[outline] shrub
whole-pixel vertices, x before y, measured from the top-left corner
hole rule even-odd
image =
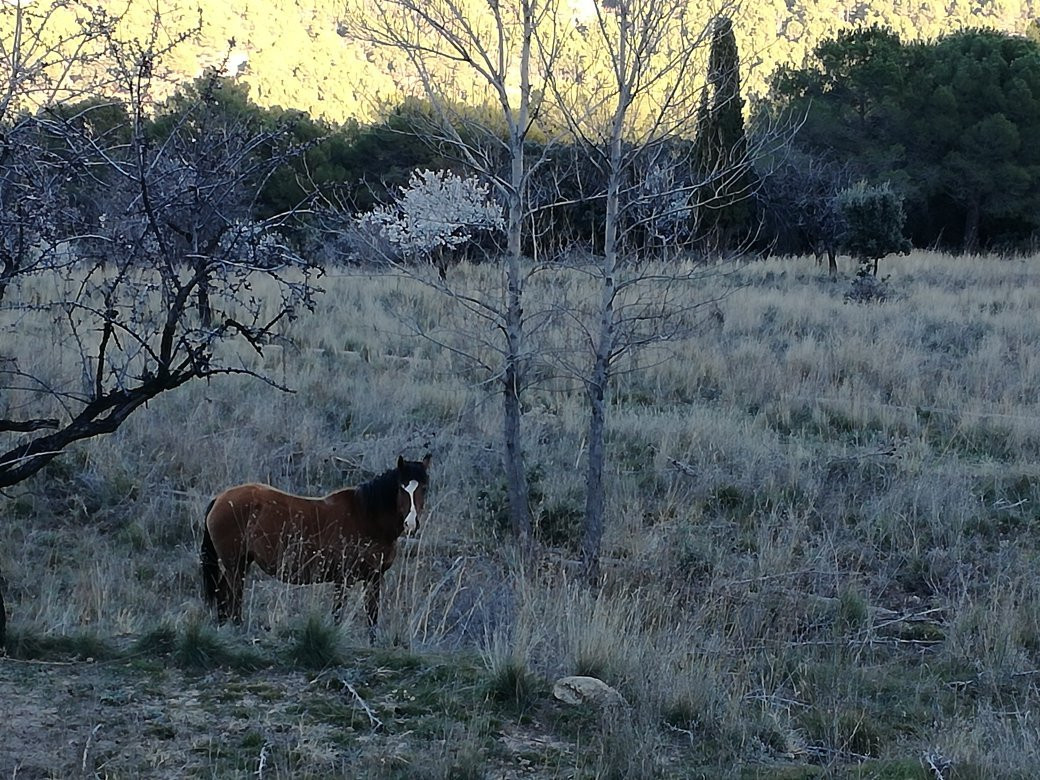
[[[861,271],[868,264],[872,264],[872,272],[876,277],[878,260],[890,254],[898,253],[903,254],[910,252],[911,244],[904,234],[905,216],[902,197],[887,184],[872,186],[862,182],[840,192],[836,197],[836,205],[843,225],[838,242],[846,252],[861,263]]]
[[[489,197],[489,188],[473,177],[463,178],[449,171],[425,171],[413,172],[407,186],[401,189],[394,203],[378,207],[360,216],[357,223],[363,231],[369,231],[391,245],[403,258],[430,258],[462,248],[482,231],[494,232],[503,230],[505,225],[501,206]]]
[[[871,264],[862,261],[859,267],[850,287],[843,296],[845,302],[862,303],[880,303],[888,300],[891,294],[887,276],[879,278],[872,272]]]
[[[338,630],[336,626],[313,615],[307,619],[302,629],[294,634],[290,652],[291,661],[297,666],[310,669],[320,669],[339,664],[342,659]]]

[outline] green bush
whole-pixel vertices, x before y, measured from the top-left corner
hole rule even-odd
[[[836,204],[843,226],[840,234],[839,242],[844,251],[860,262],[862,267],[872,263],[873,275],[876,276],[878,260],[891,254],[904,254],[910,252],[911,244],[904,234],[905,218],[902,195],[894,191],[889,184],[869,185],[862,181],[836,195]]]

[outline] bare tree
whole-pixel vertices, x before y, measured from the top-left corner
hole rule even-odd
[[[521,394],[527,381],[531,353],[527,343],[529,319],[523,308],[525,269],[523,249],[530,208],[528,186],[538,161],[528,159],[528,141],[544,89],[545,65],[553,63],[558,52],[551,40],[539,37],[539,31],[554,25],[558,0],[505,0],[489,3],[471,3],[466,0],[359,0],[348,9],[348,31],[356,39],[404,57],[410,82],[401,84],[407,92],[418,92],[430,103],[430,123],[416,129],[445,154],[456,158],[466,169],[492,185],[505,207],[504,289],[495,294],[473,295],[458,292],[442,280],[438,287],[490,323],[500,335],[500,366],[490,367],[502,392],[504,459],[510,520],[514,533],[525,542],[530,536],[531,524],[521,426]]]
[[[215,347],[229,339],[242,339],[258,351],[280,324],[311,304],[310,270],[278,233],[288,214],[259,221],[249,218],[249,206],[268,174],[295,153],[282,132],[226,122],[203,99],[187,107],[161,134],[153,122],[152,85],[162,59],[184,36],[166,37],[163,20],[156,14],[149,39],[122,41],[111,28],[102,31],[105,72],[116,75],[106,99],[87,102],[79,111],[61,103],[39,106],[25,123],[21,146],[36,163],[27,175],[20,159],[0,159],[0,183],[21,188],[22,195],[60,204],[59,213],[5,208],[2,244],[10,259],[0,326],[9,332],[3,343],[12,344],[20,316],[29,311],[49,313],[64,345],[73,345],[79,356],[77,370],[47,365],[38,352],[0,354],[0,487],[13,485],[37,472],[74,442],[115,431],[130,414],[156,396],[196,379],[231,373],[258,375],[246,364],[221,363]],[[115,103],[124,106],[125,122],[117,127],[89,121],[91,114]],[[259,277],[267,277],[281,297],[272,306],[251,292]]]
[[[60,189],[64,171],[64,162],[40,144],[33,110],[61,98],[70,98],[96,87],[98,74],[90,69],[101,41],[114,29],[115,19],[105,10],[77,0],[54,0],[38,3],[0,3],[0,305],[10,286],[23,276],[61,264],[60,238],[52,226],[62,221],[69,204]],[[4,419],[5,396],[0,389],[0,436],[55,428],[59,423],[54,418]],[[5,641],[6,618],[0,574],[0,649]],[[11,364],[0,350],[0,372]],[[76,83],[69,77],[78,70]]]
[[[63,222],[70,206],[61,186],[67,174],[69,161],[41,142],[40,121],[34,111],[61,100],[73,100],[103,88],[108,74],[96,66],[107,36],[111,35],[118,20],[104,9],[78,0],[52,0],[42,3],[0,3],[0,302],[14,278],[55,264],[61,243],[56,226]]]
[[[718,271],[681,265],[665,268],[648,265],[644,239],[667,226],[670,245],[690,245],[699,212],[723,205],[716,193],[725,192],[726,205],[753,195],[753,189],[737,190],[733,185],[743,180],[764,143],[776,142],[770,135],[716,158],[727,162],[699,171],[693,146],[679,141],[697,123],[698,99],[707,72],[707,51],[715,23],[695,14],[685,0],[597,0],[584,42],[569,41],[569,50],[578,52],[569,69],[558,68],[552,81],[555,115],[578,138],[602,174],[605,213],[600,254],[596,262],[583,268],[599,282],[599,297],[590,307],[568,306],[583,338],[587,362],[572,363],[567,368],[583,381],[589,404],[586,504],[583,523],[582,558],[587,580],[597,583],[605,513],[604,469],[606,454],[607,391],[621,359],[638,348],[690,334],[695,310],[713,302],[690,295],[694,282]],[[607,61],[590,67],[597,57]]]
[[[164,56],[193,32],[166,35],[168,23],[156,13],[149,38],[121,40],[114,20],[88,5],[58,0],[47,6],[17,3],[0,5],[0,53],[9,67],[0,86],[0,362],[0,489],[29,478],[79,440],[114,432],[137,409],[155,397],[195,379],[235,373],[259,376],[249,365],[222,363],[216,347],[236,338],[258,350],[278,326],[312,303],[311,271],[280,236],[287,213],[258,222],[248,215],[267,176],[296,153],[283,129],[262,129],[222,115],[205,96],[183,106],[162,129],[155,123],[152,90]],[[25,324],[46,319],[62,354],[74,353],[74,360],[49,360],[47,345],[33,343]],[[251,292],[262,276],[280,293],[273,306]],[[72,74],[84,91],[68,89]],[[68,24],[78,32],[62,34]]]

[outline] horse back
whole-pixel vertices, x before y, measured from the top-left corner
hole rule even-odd
[[[234,527],[243,529],[251,517],[255,517],[266,506],[276,503],[281,492],[270,486],[256,483],[248,483],[228,488],[219,494],[210,502],[206,515],[206,524],[211,533],[215,535],[230,527]]]
[[[290,581],[303,582],[340,578],[345,569],[374,568],[385,569],[393,559],[393,550],[374,550],[358,521],[357,497],[350,491],[342,491],[320,498],[301,497],[281,491],[268,485],[252,483],[229,488],[215,498],[206,521],[216,545],[237,554],[244,555],[269,573]]]

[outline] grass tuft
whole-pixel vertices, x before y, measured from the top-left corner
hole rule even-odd
[[[174,656],[178,664],[184,669],[194,671],[204,671],[220,667],[225,667],[243,671],[251,671],[266,666],[265,660],[255,652],[229,649],[216,631],[199,620],[191,619],[186,625],[176,644]]]
[[[523,709],[530,705],[544,687],[538,678],[524,663],[521,658],[507,657],[492,662],[488,669],[487,686],[488,695],[497,702],[510,704]]]
[[[120,654],[113,645],[92,632],[82,632],[66,635],[42,635],[26,630],[8,630],[6,648],[8,657],[25,660],[68,660],[99,661],[117,658]]]
[[[165,656],[174,653],[177,649],[177,631],[173,626],[167,623],[163,623],[137,638],[133,643],[131,652],[138,655],[155,656]]]
[[[187,669],[198,670],[207,670],[218,666],[228,658],[229,653],[214,631],[199,621],[193,620],[188,622],[176,645],[175,657],[180,666]]]
[[[308,669],[320,669],[341,664],[343,660],[343,655],[338,627],[334,624],[315,615],[310,615],[299,630],[293,633],[288,653],[292,665]]]

